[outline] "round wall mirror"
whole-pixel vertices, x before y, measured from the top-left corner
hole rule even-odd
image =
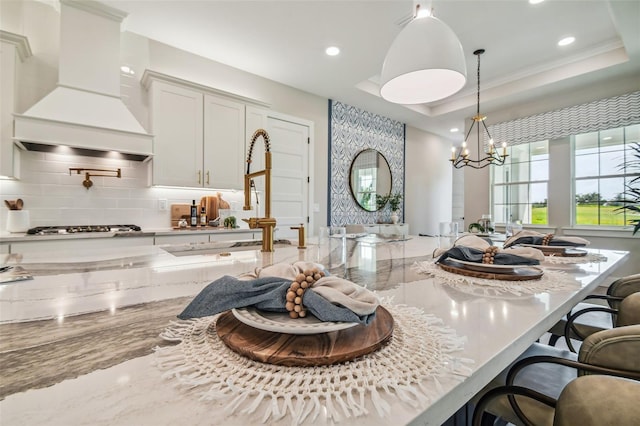
[[[373,149],[365,149],[357,154],[351,165],[350,172],[350,187],[353,198],[360,207],[367,211],[377,211],[376,195],[386,196],[390,195],[392,184],[392,177],[389,165],[385,157],[379,152]]]

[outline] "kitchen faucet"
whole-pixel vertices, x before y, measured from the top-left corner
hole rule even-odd
[[[247,160],[247,170],[244,179],[244,195],[245,199],[244,203],[243,210],[251,210],[251,190],[253,178],[260,176],[265,176],[265,217],[261,218],[254,217],[242,220],[248,223],[250,229],[262,228],[262,252],[273,252],[273,234],[276,223],[276,219],[271,217],[271,161],[270,142],[268,133],[263,129],[257,129],[254,133],[251,139]],[[251,173],[250,168],[252,160],[253,149],[256,141],[261,135],[263,137],[265,145],[265,166],[264,170]]]

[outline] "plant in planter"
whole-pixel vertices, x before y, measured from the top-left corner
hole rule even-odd
[[[390,195],[388,201],[392,211],[396,212],[399,210],[401,201],[402,201],[403,196],[399,193],[395,193],[397,194]]]
[[[389,200],[389,196],[387,195],[382,195],[376,194],[376,206],[378,211],[380,211],[384,209]]]
[[[634,214],[640,215],[640,176],[631,180],[626,186],[626,190],[623,195],[624,197],[620,202],[624,205],[616,209],[616,211],[622,211],[626,210]],[[630,159],[625,162],[625,163],[619,167],[627,172],[640,171],[640,143],[636,142],[630,147],[633,151]],[[628,220],[634,226],[632,235],[635,235],[640,229],[640,218],[636,218]]]
[[[378,212],[377,216],[378,216],[377,222],[380,223],[385,223],[385,221],[383,217],[383,211],[388,203],[389,197],[388,195],[382,195],[376,194],[376,211]]]
[[[226,218],[225,218],[223,223],[225,228],[229,228],[233,229],[237,228],[235,216],[230,216]]]
[[[391,218],[393,224],[398,223],[399,219],[399,212],[400,204],[403,198],[402,194],[398,193],[389,196],[389,204],[391,208],[392,213]]]

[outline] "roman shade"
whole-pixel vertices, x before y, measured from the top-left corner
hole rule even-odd
[[[488,126],[490,132],[495,140],[508,141],[509,146],[534,142],[561,138],[573,135],[626,126],[640,123],[640,90],[622,95],[521,118]],[[488,137],[484,135],[484,144],[488,145]]]

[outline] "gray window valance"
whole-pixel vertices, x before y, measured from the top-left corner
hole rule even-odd
[[[627,94],[543,113],[487,126],[498,147],[505,140],[509,145],[513,145],[560,138],[573,135],[626,126],[640,123],[640,91],[635,91]],[[488,144],[488,138],[485,133],[484,144]]]

